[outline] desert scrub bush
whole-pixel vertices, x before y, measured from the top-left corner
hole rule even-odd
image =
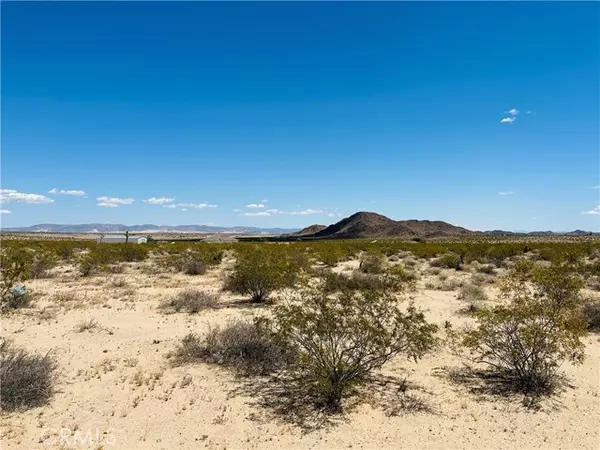
[[[93,318],[91,318],[87,320],[83,320],[76,324],[75,328],[74,326],[74,331],[78,333],[81,333],[85,331],[91,332],[100,328],[100,326],[97,320]]]
[[[200,361],[226,366],[246,375],[259,375],[266,374],[282,366],[285,360],[283,352],[264,331],[255,323],[238,320],[227,323],[224,327],[213,327],[203,336],[192,333],[185,336],[171,356],[173,365],[177,366]]]
[[[437,326],[427,323],[423,313],[411,305],[405,310],[399,309],[397,299],[380,291],[347,292],[334,296],[327,295],[318,288],[306,288],[298,293],[296,298],[289,302],[275,307],[271,318],[264,317],[259,320],[260,326],[269,332],[273,339],[286,353],[297,356],[289,367],[306,391],[316,395],[316,401],[331,409],[340,409],[342,399],[352,387],[363,383],[370,374],[399,353],[416,360],[434,345]]]
[[[22,348],[14,346],[11,341],[3,340],[0,343],[0,382],[1,390],[0,403],[2,411],[22,410],[45,404],[53,395],[55,362],[49,353],[45,355],[32,354]]]
[[[444,268],[448,268],[457,270],[461,270],[462,259],[459,255],[452,253],[448,253],[430,261],[430,266],[433,267]]]
[[[300,268],[294,265],[288,255],[275,251],[268,245],[264,247],[257,246],[238,253],[237,260],[232,273],[226,280],[224,288],[238,294],[250,295],[252,303],[261,303],[267,300],[273,291],[293,286],[299,279],[301,272]]]
[[[548,268],[534,267],[530,264],[520,263],[507,274],[500,287],[502,297],[507,303],[475,312],[476,326],[458,333],[458,342],[471,353],[467,357],[470,361],[483,364],[502,375],[514,389],[527,394],[537,395],[551,392],[559,368],[563,362],[582,363],[584,356],[584,345],[580,340],[586,333],[586,324],[581,315],[581,301],[579,293],[582,283],[581,279],[569,266],[554,264]]]
[[[383,254],[379,253],[365,252],[361,257],[359,267],[359,271],[363,273],[372,274],[380,274],[385,272],[386,268],[387,262]]]
[[[319,275],[323,281],[323,291],[329,293],[343,291],[372,290],[376,290],[392,292],[402,292],[406,289],[413,287],[415,283],[412,283],[410,275],[398,268],[393,268],[394,270],[380,275],[366,274],[358,271],[354,271],[350,274],[344,273],[337,273],[330,270],[322,271]]]
[[[13,290],[18,282],[27,279],[29,272],[29,260],[23,250],[11,248],[0,250],[0,312],[4,312],[27,305],[28,296],[16,294]]]
[[[589,331],[600,332],[600,299],[594,299],[588,298],[584,300],[582,308],[582,314],[583,318],[587,325]]]
[[[484,290],[480,287],[473,284],[464,284],[460,289],[457,298],[460,300],[467,302],[467,312],[473,313],[480,310],[482,306],[481,303],[487,301],[488,297]]]
[[[494,265],[488,264],[483,264],[485,265],[480,265],[476,268],[476,272],[481,274],[494,275],[496,272],[496,268]]]
[[[219,301],[219,297],[215,294],[208,293],[204,291],[192,288],[188,288],[180,292],[172,298],[165,301],[160,304],[158,308],[164,311],[172,313],[181,312],[186,312],[190,314],[194,314],[202,310],[217,308]]]
[[[57,266],[58,262],[58,258],[55,253],[45,250],[35,251],[32,256],[31,261],[29,265],[29,272],[28,274],[29,278],[45,278],[49,276],[48,271],[53,268]]]

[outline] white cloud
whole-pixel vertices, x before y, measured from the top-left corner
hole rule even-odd
[[[593,209],[589,211],[584,212],[581,214],[588,215],[600,215],[600,204]]]
[[[152,197],[147,199],[143,200],[143,202],[155,205],[163,205],[169,203],[175,202],[175,198],[159,197]]]
[[[265,205],[261,203],[262,204],[250,204],[246,205],[246,208],[265,208]]]
[[[297,215],[306,215],[319,214],[325,212],[322,210],[306,209],[306,210],[287,212],[283,212],[280,214]]]
[[[263,211],[259,212],[251,213],[253,212],[247,212],[242,215],[247,216],[270,216],[275,213],[273,213],[265,211]]]
[[[241,209],[233,209],[234,212],[240,212],[243,210]]]
[[[80,196],[85,196],[86,192],[82,190],[66,190],[54,188],[47,192],[53,194],[63,195]]]
[[[519,110],[515,109],[517,108],[513,108],[507,111],[504,111],[504,114],[509,114],[513,116],[517,116],[519,114]]]
[[[534,111],[529,110],[525,112],[527,113],[525,114],[530,115],[534,115],[537,113]]]
[[[516,117],[506,117],[502,119],[501,118],[500,123],[507,123],[512,124],[516,121]]]
[[[103,196],[97,198],[97,206],[115,208],[121,205],[129,205],[133,203],[135,199],[127,198],[120,198]]]
[[[0,214],[12,214],[12,211],[5,209],[0,209]]]
[[[331,217],[335,217],[335,214],[333,213],[329,213],[328,216]]]
[[[185,208],[182,208],[181,211],[185,212],[189,211]]]
[[[264,199],[260,201],[263,203],[268,203],[268,199]]]
[[[165,204],[167,205],[162,205],[163,208],[177,208],[177,205],[173,204]]]
[[[503,196],[510,195],[514,195],[514,192],[512,191],[502,191],[498,193],[499,195]]]
[[[205,202],[203,203],[197,203],[199,204],[191,203],[179,203],[174,206],[185,208],[195,208],[199,209],[210,208],[216,208],[217,206],[218,205],[209,204]]]
[[[43,195],[39,194],[25,193],[19,192],[15,190],[9,189],[0,189],[0,203],[19,203],[42,204],[53,203],[54,200]]]

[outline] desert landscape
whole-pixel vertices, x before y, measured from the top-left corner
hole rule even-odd
[[[12,240],[3,241],[2,275],[20,258],[29,270],[3,294],[2,448],[443,448],[599,448],[600,339],[598,334],[600,303],[600,245],[597,241],[579,242],[455,243],[352,239],[291,243],[210,243],[98,244],[92,241]],[[323,402],[319,385],[301,382],[310,359],[287,361],[280,343],[255,335],[256,317],[276,318],[278,306],[310,304],[313,293],[331,302],[348,295],[407,312],[410,303],[422,312],[432,338],[414,360],[399,352],[357,378],[343,393],[340,404],[334,407]],[[472,362],[453,344],[452,335],[485,319],[480,313],[508,302],[501,288],[522,263],[545,271],[554,265],[575,267],[572,280],[579,280],[575,294],[587,332],[577,334],[582,358],[571,361],[564,354],[550,390],[524,390],[485,365]],[[27,370],[48,370],[49,380],[32,396],[20,397],[11,390],[20,388],[6,368],[15,347],[42,358]],[[356,309],[333,310],[336,321],[355,320]],[[262,287],[258,290],[238,285],[244,276]],[[354,339],[334,327],[329,331],[339,339]],[[15,286],[25,286],[25,297],[16,297]],[[355,329],[355,334],[371,336],[368,331]]]

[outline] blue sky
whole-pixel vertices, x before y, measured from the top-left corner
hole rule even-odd
[[[200,224],[299,227],[314,223],[331,223],[359,210],[375,211],[393,218],[443,220],[473,229],[547,230],[600,229],[599,87],[599,3],[313,3],[276,3],[2,2],[2,224],[7,227],[46,223]]]

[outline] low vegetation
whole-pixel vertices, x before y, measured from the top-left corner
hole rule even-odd
[[[346,292],[331,298],[318,289],[307,289],[298,294],[297,300],[275,307],[272,319],[263,319],[262,326],[269,331],[274,340],[289,354],[297,355],[290,369],[295,373],[295,378],[327,408],[339,409],[343,398],[355,386],[363,383],[370,374],[399,353],[416,360],[434,346],[436,326],[426,322],[424,314],[411,305],[404,311],[397,306],[397,299],[380,291]]]
[[[513,268],[501,285],[502,296],[506,303],[489,309],[483,309],[475,313],[476,327],[464,330],[458,334],[459,343],[471,352],[467,357],[471,361],[485,365],[506,379],[514,389],[527,394],[537,395],[552,392],[557,376],[557,372],[563,362],[582,363],[584,356],[584,345],[580,339],[586,335],[586,324],[581,315],[581,299],[578,292],[583,282],[572,266],[556,264],[550,267],[538,267],[523,261]]]
[[[55,378],[55,362],[51,354],[41,355],[31,353],[24,349],[13,345],[10,341],[2,340],[0,344],[0,383],[1,389],[0,404],[2,411],[22,410],[42,405],[48,401],[53,394]]]
[[[189,288],[179,292],[173,297],[163,302],[159,305],[159,309],[171,313],[185,312],[190,314],[194,314],[206,309],[213,309],[217,307],[219,303],[219,296],[215,294],[210,293],[194,288]]]
[[[266,374],[281,366],[284,360],[284,356],[280,348],[254,323],[239,320],[232,321],[223,327],[213,327],[203,336],[191,333],[184,337],[171,357],[173,365],[181,365],[201,361],[229,367],[244,375],[255,375]]]

